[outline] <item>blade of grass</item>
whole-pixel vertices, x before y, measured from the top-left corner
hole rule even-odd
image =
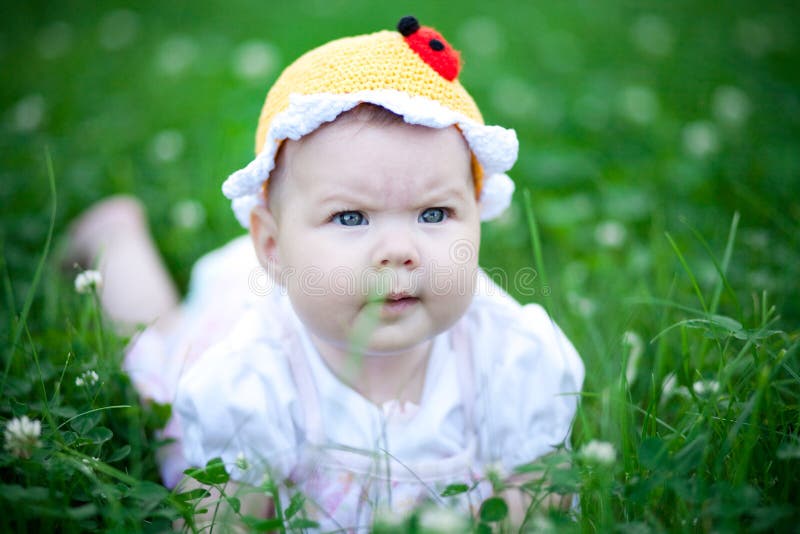
[[[83,412],[72,417],[66,420],[56,427],[59,429],[66,425],[72,421],[80,417],[96,412],[114,409],[132,408],[132,405],[115,405],[111,406],[107,406],[94,409]]]
[[[704,249],[711,260],[719,276],[719,280],[714,291],[709,309],[710,313],[715,313],[718,307],[723,288],[728,290],[740,315],[742,311],[741,305],[735,292],[728,282],[726,274],[728,269],[731,258],[739,221],[740,217],[738,212],[735,212],[730,227],[723,256],[722,263],[718,262],[715,257],[706,241],[699,232],[685,221],[682,221],[692,233]]]
[[[532,200],[530,190],[526,188],[523,192],[524,203],[531,244],[534,255],[535,266],[540,275],[540,295],[544,296],[547,288],[549,287],[548,279],[543,258],[540,236],[537,223],[532,206]],[[547,301],[543,299],[541,304],[547,309]]]
[[[31,308],[51,246],[55,223],[57,207],[55,180],[52,160],[49,149],[45,147],[45,157],[48,173],[48,184],[50,189],[51,203],[50,221],[46,239],[40,259],[34,273],[33,279],[21,312],[15,324],[10,345],[2,380],[0,384],[0,392],[4,391],[7,379],[20,337],[27,322],[27,318]]]
[[[669,233],[665,231],[665,234],[673,250],[682,266],[689,277],[695,292],[705,313],[708,314],[708,308],[695,276],[677,245]]]

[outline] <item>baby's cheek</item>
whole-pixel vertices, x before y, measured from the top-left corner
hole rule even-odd
[[[311,291],[303,291],[289,295],[292,305],[302,323],[317,335],[327,339],[339,339],[347,329],[352,313],[352,306],[348,306],[340,295],[328,290],[315,289]]]

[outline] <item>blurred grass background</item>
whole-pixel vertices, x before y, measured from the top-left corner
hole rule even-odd
[[[0,60],[4,80],[0,89],[2,241],[16,295],[24,294],[29,272],[44,239],[48,222],[44,148],[53,154],[58,192],[57,230],[93,201],[118,192],[134,193],[146,203],[154,233],[176,279],[185,288],[191,263],[200,255],[240,232],[219,190],[222,179],[251,160],[255,124],[264,95],[281,68],[308,49],[336,37],[393,27],[400,15],[411,13],[442,32],[466,58],[462,79],[481,106],[487,122],[516,128],[521,142],[520,159],[511,174],[520,189],[530,188],[556,290],[594,301],[602,295],[622,297],[638,287],[653,288],[654,247],[665,245],[661,232],[669,230],[694,261],[705,286],[715,279],[714,267],[689,232],[694,227],[719,251],[735,210],[743,215],[731,277],[746,302],[753,291],[769,290],[786,320],[795,323],[800,314],[798,294],[800,203],[798,199],[800,116],[797,9],[787,2],[677,2],[575,1],[540,3],[308,1],[291,2],[57,3],[31,2],[4,8],[0,30]],[[484,226],[483,265],[512,271],[531,262],[530,249],[518,195],[514,210],[503,221]]]
[[[2,210],[0,245],[8,276],[3,310],[22,308],[50,223],[45,152],[52,153],[57,191],[56,233],[91,203],[114,193],[131,193],[144,200],[154,235],[175,278],[185,289],[192,264],[200,255],[242,233],[218,188],[226,176],[251,160],[255,125],[265,93],[282,68],[305,51],[336,37],[393,28],[400,16],[413,13],[424,24],[436,27],[464,56],[461,79],[480,105],[487,122],[517,129],[521,144],[519,161],[511,172],[520,193],[529,188],[542,239],[548,286],[514,283],[515,272],[535,264],[522,193],[504,218],[484,226],[481,263],[520,299],[547,304],[582,353],[588,370],[586,392],[600,393],[618,378],[638,339],[643,345],[630,390],[634,405],[683,363],[698,368],[679,378],[686,385],[709,374],[706,349],[680,352],[680,342],[647,343],[676,318],[673,307],[651,304],[658,298],[699,309],[692,286],[665,234],[670,233],[708,301],[719,276],[703,241],[719,262],[736,212],[740,217],[720,312],[733,315],[749,330],[763,323],[762,306],[775,304],[781,318],[770,327],[785,330],[796,340],[800,315],[800,86],[798,7],[782,1],[688,1],[436,2],[299,1],[289,2],[30,2],[0,8],[0,203]],[[56,301],[72,281],[52,269],[37,294],[27,325],[35,335],[64,328]],[[586,414],[577,427],[578,438],[625,434],[624,424],[602,395],[586,399]],[[8,338],[13,320],[3,321],[3,339]],[[725,358],[721,348],[710,360]]]

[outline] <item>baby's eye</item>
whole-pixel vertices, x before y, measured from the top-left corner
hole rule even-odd
[[[444,221],[447,217],[448,214],[446,208],[427,208],[419,215],[418,221],[424,223],[438,223]]]
[[[333,220],[339,224],[345,226],[356,226],[368,224],[367,223],[366,219],[362,213],[357,211],[347,211],[334,214]]]

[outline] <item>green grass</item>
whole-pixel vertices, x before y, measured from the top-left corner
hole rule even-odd
[[[532,513],[529,525],[569,531],[792,531],[800,518],[800,369],[797,326],[800,319],[800,204],[796,197],[800,172],[800,102],[796,10],[784,2],[682,3],[570,2],[554,3],[414,2],[400,11],[392,3],[346,2],[136,4],[129,15],[107,16],[123,4],[79,7],[33,2],[6,10],[0,24],[0,66],[7,75],[0,87],[0,218],[2,422],[25,415],[42,423],[41,439],[27,459],[0,451],[0,528],[4,531],[164,531],[180,516],[191,522],[200,494],[169,492],[158,484],[155,429],[168,417],[169,407],[142,404],[119,366],[126,341],[107,328],[93,295],[78,295],[72,286],[76,272],[62,273],[55,256],[69,220],[95,200],[119,192],[133,193],[145,202],[153,232],[173,274],[183,288],[194,260],[240,232],[218,188],[226,175],[249,160],[256,117],[265,92],[280,68],[308,48],[335,37],[390,27],[407,12],[436,27],[466,56],[462,80],[479,102],[487,121],[517,128],[521,143],[520,159],[512,174],[520,191],[508,217],[483,227],[482,264],[492,272],[514,273],[533,266],[538,274],[532,288],[508,283],[507,289],[523,301],[544,304],[581,352],[588,371],[570,450],[524,467],[545,476],[525,488],[538,498],[550,493],[578,493],[581,513]],[[236,73],[235,60],[254,39],[275,63],[250,79]],[[613,445],[614,462],[594,461],[581,451],[592,439]],[[498,524],[503,505],[487,502],[475,529]],[[199,203],[204,215],[194,224],[181,224],[180,201]],[[224,490],[226,477],[213,465],[194,474]],[[296,503],[283,503],[285,525],[297,520]],[[76,379],[95,370],[98,383],[78,387]],[[427,510],[404,525],[414,530]]]

